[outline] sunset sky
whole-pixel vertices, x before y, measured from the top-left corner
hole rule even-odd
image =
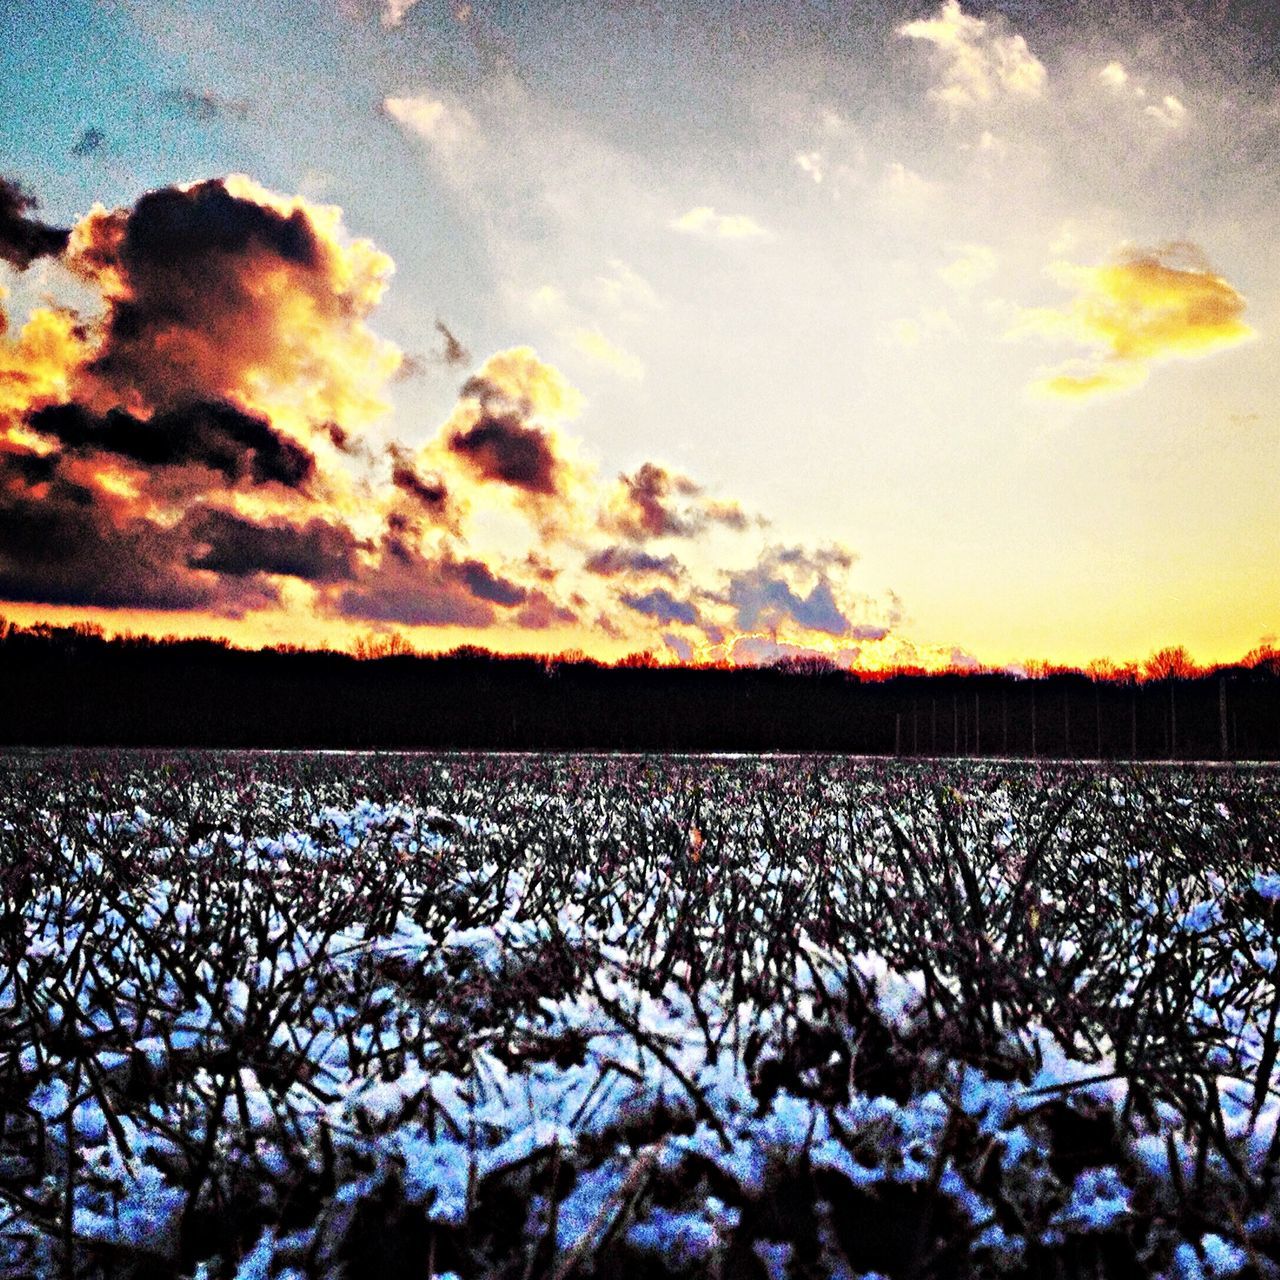
[[[18,622],[88,620],[119,630],[347,647],[358,637],[398,632],[421,650],[475,643],[497,650],[757,661],[813,650],[857,664],[1125,660],[1182,644],[1201,662],[1232,660],[1280,633],[1280,20],[1267,0],[1090,3],[857,0],[500,4],[479,0],[340,0],[252,5],[221,0],[8,0],[0,79],[0,615]]]

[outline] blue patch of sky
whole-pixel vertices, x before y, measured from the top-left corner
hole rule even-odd
[[[5,20],[12,37],[0,43],[0,78],[7,108],[0,115],[0,149],[6,170],[40,197],[45,218],[65,223],[86,211],[96,199],[110,205],[130,201],[148,187],[223,169],[233,150],[222,122],[198,123],[176,103],[175,90],[193,85],[189,65],[185,57],[159,50],[122,7],[71,0],[56,5],[32,0],[9,0]],[[100,144],[78,155],[73,152],[90,129],[102,134]]]

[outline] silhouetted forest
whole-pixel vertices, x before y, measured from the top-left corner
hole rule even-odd
[[[0,742],[10,745],[109,745],[475,749],[498,750],[788,751],[874,754],[1169,759],[1275,759],[1280,757],[1280,654],[1202,674],[1165,674],[1100,678],[1066,670],[1032,678],[988,671],[868,676],[803,661],[762,668],[671,667],[636,661],[611,667],[580,658],[499,657],[478,649],[431,657],[398,652],[370,659],[334,652],[236,649],[214,640],[106,639],[92,628],[0,627]]]

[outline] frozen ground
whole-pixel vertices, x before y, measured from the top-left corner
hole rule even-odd
[[[0,1136],[0,1270],[17,1275],[607,1277],[1280,1276],[1277,930],[1280,917],[1280,776],[1276,772],[735,759],[86,754],[0,757],[3,1132]]]

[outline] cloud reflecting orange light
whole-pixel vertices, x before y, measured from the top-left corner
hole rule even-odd
[[[100,314],[38,307],[15,335],[0,325],[0,603],[19,622],[76,611],[115,630],[221,634],[247,642],[348,643],[370,630],[404,634],[423,649],[474,641],[501,652],[582,647],[607,660],[641,648],[703,662],[756,663],[814,657],[862,670],[973,665],[973,657],[951,646],[919,644],[902,635],[902,608],[893,592],[871,597],[852,588],[855,554],[842,546],[759,545],[760,516],[653,459],[606,480],[570,428],[586,406],[581,391],[527,345],[493,353],[462,380],[453,410],[418,448],[369,432],[387,410],[386,392],[404,357],[369,325],[394,268],[387,254],[345,232],[340,209],[273,193],[241,175],[145,193],[130,209],[95,209],[68,234],[30,223],[30,202],[12,205],[8,241],[36,244],[100,295]],[[1247,338],[1243,299],[1186,245],[1127,256],[1107,267],[1059,269],[1078,297],[1066,310],[1026,313],[1021,329],[1077,341],[1095,352],[1079,369],[1054,375],[1058,394],[1082,394],[1143,377],[1153,359],[1200,354]],[[473,541],[489,515],[523,516],[501,550]],[[448,365],[470,359],[442,321]]]
[[[1091,356],[1065,364],[1036,384],[1042,391],[1058,396],[1079,397],[1136,386],[1146,381],[1152,364],[1162,360],[1195,358],[1239,344],[1255,336],[1245,319],[1246,299],[1210,266],[1198,246],[1182,243],[1149,250],[1127,249],[1112,263],[1090,267],[1058,262],[1050,271],[1055,281],[1076,294],[1065,309],[1042,308],[1025,311],[1015,327],[1014,334],[1035,334],[1092,349]]]

